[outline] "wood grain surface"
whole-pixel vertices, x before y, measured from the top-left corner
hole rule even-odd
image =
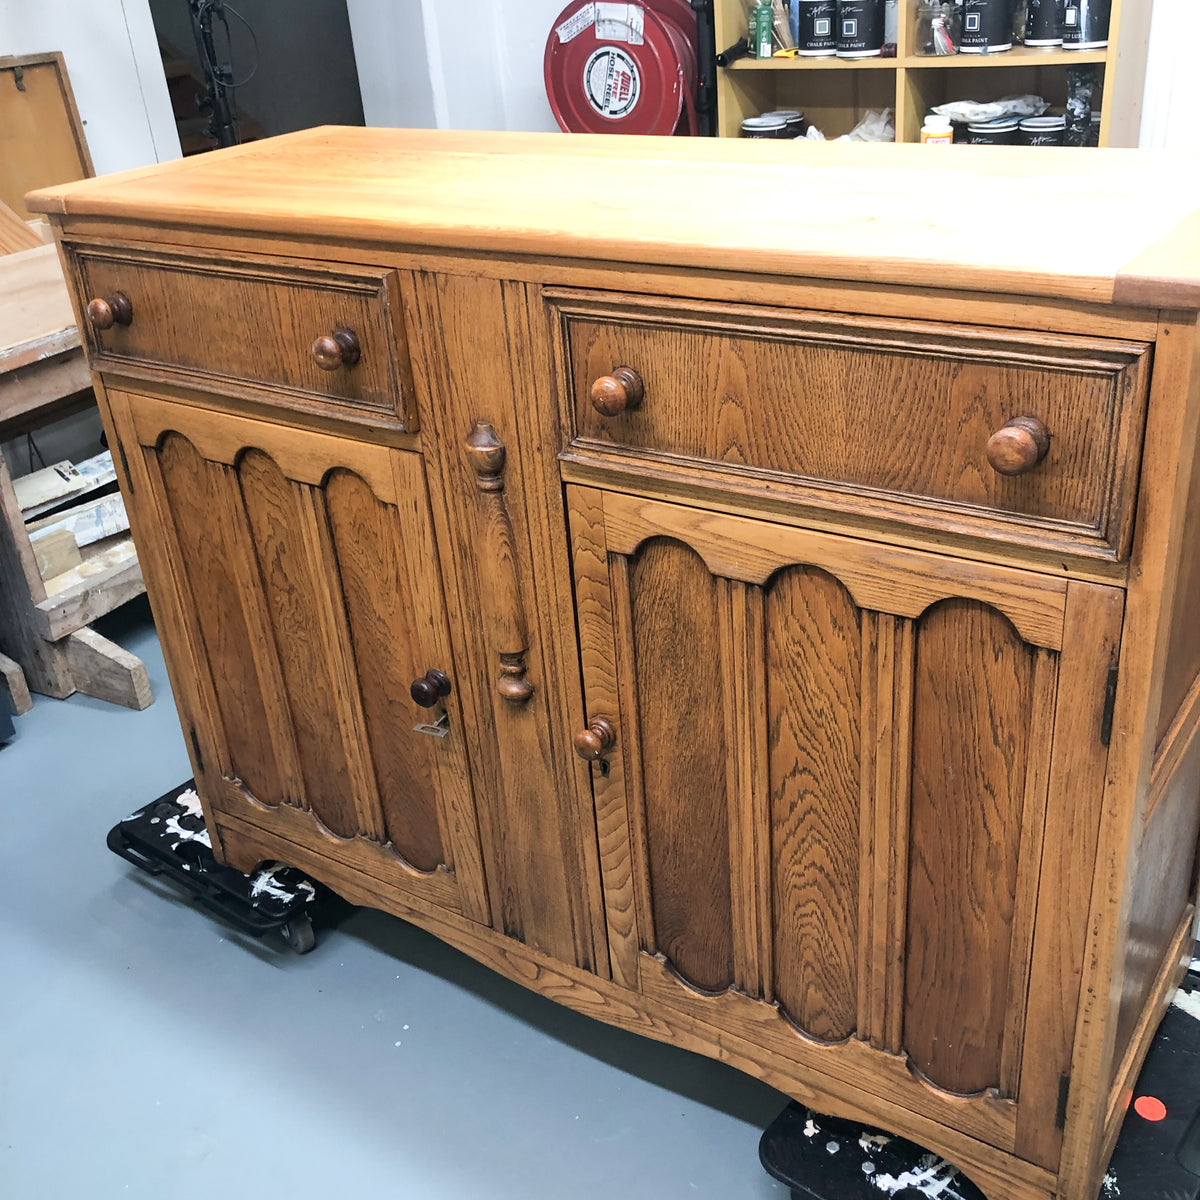
[[[1112,300],[1115,282],[1141,253],[1164,238],[1194,210],[1200,164],[1187,156],[1147,156],[1113,149],[1081,157],[1056,148],[990,147],[931,159],[923,146],[828,143],[774,144],[740,140],[323,128],[100,180],[43,190],[28,199],[35,211],[171,222],[193,228],[300,234],[320,238],[638,263],[676,263],[774,274]],[[1011,236],[1011,215],[1026,210],[1033,192],[1048,208],[1078,210],[1077,236],[1046,241]],[[1192,244],[1179,239],[1175,279],[1200,280],[1200,261]],[[596,194],[596,171],[619,170],[623,186]],[[805,205],[764,206],[761,197],[786,193],[805,196]],[[1148,285],[1135,302],[1148,306],[1168,298]],[[707,198],[695,211],[681,209],[676,198],[691,194]],[[338,163],[334,172],[312,170],[315,161]]]
[[[1200,444],[1195,448],[1189,493],[1182,528],[1179,576],[1172,604],[1171,622],[1159,714],[1156,731],[1156,747],[1162,743],[1186,696],[1200,676],[1200,554],[1193,549],[1200,544]]]
[[[300,802],[300,795],[286,793],[277,756],[264,716],[264,684],[258,675],[250,630],[238,598],[240,586],[233,569],[234,554],[228,543],[234,532],[212,518],[236,484],[228,468],[205,461],[182,435],[168,434],[153,454],[162,480],[164,505],[170,514],[187,574],[191,604],[203,638],[205,657],[219,685],[215,693],[223,727],[218,735],[228,747],[232,768],[260,803]]]
[[[312,573],[307,562],[300,508],[292,485],[269,455],[250,449],[239,461],[237,476],[252,535],[260,577],[278,656],[309,808],[336,834],[349,838],[360,832],[353,794],[347,786],[350,774],[347,749],[340,735],[339,704],[345,702],[335,689],[329,665],[330,652],[320,626],[318,589],[326,584]]]
[[[161,367],[208,388],[247,394],[267,403],[310,402],[334,414],[353,417],[357,413],[387,418],[399,429],[416,429],[406,341],[396,310],[395,281],[389,272],[321,262],[298,264],[281,260],[142,253],[135,256],[79,245],[68,250],[68,260],[85,300],[119,291],[130,299],[132,322],[99,332],[89,322],[84,331],[94,363],[111,368]],[[323,370],[312,356],[313,341],[345,326],[353,330],[361,352],[354,364]]]
[[[873,328],[814,316],[808,320],[765,309],[657,305],[631,300],[625,305],[579,303],[563,316],[574,399],[574,429],[580,439],[916,496],[1077,526],[1102,537],[1115,551],[1122,543],[1133,493],[1126,476],[1134,470],[1148,374],[1142,347],[1083,340],[1053,345],[1034,339],[894,322]],[[1050,453],[1034,469],[1018,477],[1002,475],[988,461],[989,439],[1015,417],[1039,419],[1051,432]],[[647,396],[639,407],[609,417],[596,412],[590,393],[594,382],[621,364],[638,370]]]
[[[1017,880],[1026,758],[1034,738],[1047,733],[1029,727],[1033,673],[1032,655],[1003,616],[974,602],[952,601],[932,609],[919,624],[916,646],[911,838],[904,1045],[918,1069],[934,1082],[954,1092],[969,1094],[1000,1087],[1014,895]]]
[[[412,548],[402,537],[397,515],[373,495],[362,479],[347,470],[332,473],[325,487],[325,500],[359,677],[362,682],[362,702],[387,837],[406,861],[423,871],[432,871],[445,860],[438,823],[433,741],[412,731],[419,717],[408,696],[408,684],[421,671],[424,660],[408,615],[413,609],[401,556]]]
[[[706,991],[721,991],[733,982],[733,960],[728,799],[726,795],[725,702],[721,689],[717,586],[700,557],[680,542],[661,539],[647,543],[629,567],[634,646],[632,657],[637,683],[639,730],[653,920],[657,946],[683,978]]]
[[[573,614],[559,606],[555,575],[569,573],[561,488],[550,494],[557,509],[557,531],[548,526],[547,465],[536,449],[551,442],[549,433],[522,424],[539,420],[537,406],[527,401],[533,373],[529,368],[528,298],[520,287],[469,277],[418,274],[401,281],[407,327],[414,332],[414,369],[421,419],[438,552],[453,616],[450,626],[465,728],[471,732],[471,763],[493,924],[508,935],[557,958],[594,969],[607,958],[594,821],[587,771],[570,746],[582,714]],[[479,420],[489,423],[506,449],[503,498],[513,540],[516,587],[529,622],[528,677],[535,687],[527,702],[515,705],[499,695],[495,686],[500,653],[511,648],[497,643],[490,569],[495,565],[487,509],[481,505],[477,474],[463,444]]]
[[[829,1042],[850,1036],[857,1028],[857,991],[860,813],[862,647],[859,610],[836,580],[822,572],[801,567],[785,569],[770,582],[766,600],[766,651],[767,697],[765,720],[769,732],[771,821],[772,927],[774,934],[774,990],[782,1010],[806,1033]]]

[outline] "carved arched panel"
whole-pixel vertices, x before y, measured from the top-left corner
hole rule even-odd
[[[725,702],[722,685],[718,582],[693,550],[673,539],[655,538],[641,546],[629,567],[638,718],[644,734],[641,747],[647,851],[656,946],[684,979],[707,991],[721,991],[732,984],[734,959],[731,903]]]
[[[903,1045],[915,1067],[932,1082],[955,1093],[972,1094],[1002,1086],[1015,901],[1022,841],[1021,826],[1031,733],[1036,650],[1025,644],[1005,616],[979,602],[957,599],[934,606],[918,621],[913,709],[910,848]]]
[[[216,704],[224,734],[223,744],[233,774],[259,802],[275,806],[290,799],[265,715],[266,680],[261,679],[253,636],[243,604],[229,602],[243,593],[236,564],[249,547],[238,547],[239,527],[229,515],[242,512],[237,480],[229,467],[204,459],[184,435],[167,431],[158,441],[157,459],[167,508],[176,534],[197,625],[213,680]]]
[[[284,694],[274,699],[290,713],[307,806],[330,831],[347,838],[360,832],[352,795],[347,793],[348,759],[339,723],[337,690],[330,666],[329,636],[322,626],[321,606],[324,600],[317,590],[337,585],[321,575],[314,523],[318,516],[311,488],[288,479],[272,457],[253,448],[241,455],[236,469],[256,555],[262,590],[284,686]]]
[[[770,806],[774,993],[782,1009],[799,1028],[822,1041],[848,1038],[857,1028],[861,775],[862,637],[860,612],[844,588],[831,576],[817,569],[797,567],[782,571],[769,582],[765,603],[766,683]]]
[[[325,484],[325,501],[361,690],[372,765],[378,786],[387,837],[408,863],[423,871],[432,871],[445,860],[438,822],[434,755],[440,743],[413,731],[414,724],[427,719],[409,697],[409,683],[435,664],[423,662],[416,646],[416,625],[395,509],[379,501],[364,480],[347,470],[331,472]]]

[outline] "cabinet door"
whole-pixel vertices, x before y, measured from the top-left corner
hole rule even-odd
[[[579,749],[600,754],[593,771],[614,977],[654,998],[754,1040],[779,1061],[787,1059],[1047,1165],[1057,1156],[1056,1105],[1069,1060],[1087,907],[1086,869],[1063,881],[1057,860],[1092,849],[1106,752],[1100,736],[1106,677],[1119,632],[1123,595],[1113,589],[573,486],[569,498],[589,730]],[[1071,724],[1072,736],[1055,744],[1055,722]],[[1043,880],[1043,857],[1057,865]]]
[[[133,491],[131,508],[137,540],[211,824],[234,848],[243,822],[409,893],[478,919],[487,919],[478,838],[421,458],[417,454],[112,390],[108,395]],[[410,697],[410,685],[433,668],[448,675],[452,691],[429,710]]]

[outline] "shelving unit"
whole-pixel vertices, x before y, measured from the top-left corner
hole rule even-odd
[[[830,138],[850,131],[868,109],[892,108],[896,115],[897,140],[916,143],[926,113],[933,106],[954,99],[989,100],[1016,93],[1037,93],[1054,105],[1065,104],[1067,68],[1091,63],[1101,67],[1101,146],[1136,146],[1139,134],[1152,6],[1151,0],[1113,0],[1108,50],[1076,51],[1015,46],[1011,51],[990,55],[919,56],[914,53],[917,0],[900,0],[899,42],[896,57],[859,60],[784,58],[764,60],[745,58],[718,70],[719,135],[737,137],[743,118],[780,107],[798,107]],[[746,35],[744,0],[715,0],[716,41],[719,51]]]

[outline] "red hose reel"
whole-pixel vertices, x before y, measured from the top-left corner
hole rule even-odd
[[[559,15],[549,35],[545,51],[544,71],[547,95],[556,120],[563,131],[583,133],[673,134],[697,132],[696,101],[698,66],[696,21],[689,0],[648,0],[644,3],[608,3],[574,0]]]

